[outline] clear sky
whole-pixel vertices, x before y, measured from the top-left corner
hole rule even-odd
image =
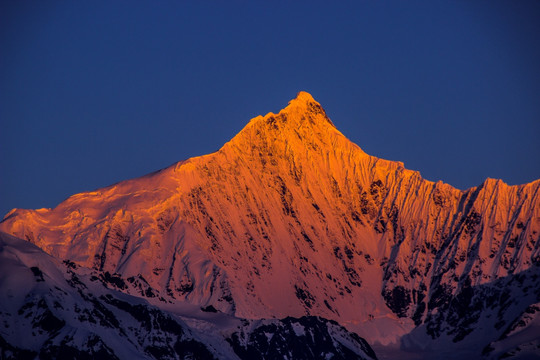
[[[340,131],[371,155],[404,162],[407,168],[418,170],[427,180],[441,180],[462,189],[481,184],[486,177],[499,178],[512,185],[540,179],[540,1],[367,1],[341,2],[315,1],[58,1],[1,1],[0,12],[0,218],[13,207],[30,208],[53,207],[72,194],[94,189],[157,170],[180,160],[215,151],[236,134],[252,117],[281,109],[300,89],[309,92],[320,102]]]

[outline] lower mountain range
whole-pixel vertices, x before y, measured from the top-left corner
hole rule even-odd
[[[512,187],[499,180],[488,179],[479,186],[462,191],[444,183],[427,181],[400,163],[370,156],[338,131],[321,106],[307,93],[301,92],[285,109],[252,119],[242,131],[215,153],[182,161],[160,171],[94,191],[73,195],[53,209],[11,210],[0,224],[0,353],[3,358],[209,359],[363,359],[540,358],[540,180]]]

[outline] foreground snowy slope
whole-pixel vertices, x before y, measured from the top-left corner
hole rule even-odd
[[[206,346],[194,339],[192,334],[182,322],[150,306],[143,300],[107,290],[97,281],[90,281],[90,274],[80,275],[72,262],[61,263],[25,241],[0,233],[0,313],[2,320],[0,335],[2,358],[32,359],[39,354],[40,359],[73,358],[145,359],[159,356],[163,358],[182,358],[191,355],[201,359],[213,357]]]
[[[167,301],[181,300],[200,306],[212,306],[225,313],[251,319],[312,315],[334,320],[376,344],[398,343],[402,346],[429,352],[456,342],[467,344],[476,354],[503,335],[505,328],[530,305],[540,301],[534,277],[539,275],[540,249],[540,181],[518,186],[508,186],[501,181],[488,179],[478,187],[462,191],[443,183],[423,180],[418,172],[405,169],[403,164],[369,156],[337,130],[322,108],[309,94],[302,92],[279,113],[256,117],[236,136],[216,153],[183,161],[155,173],[91,192],[74,195],[53,209],[13,210],[0,225],[1,230],[36,244],[51,255],[128,279],[142,275],[150,287],[157,290]],[[478,304],[479,317],[465,311],[457,322],[453,317],[456,309],[489,295],[494,294],[491,303]],[[520,291],[520,300],[503,301],[507,292]],[[497,312],[497,325],[483,318]]]
[[[320,318],[310,317],[248,321],[178,303],[174,307],[185,316],[162,311],[145,300],[110,289],[120,287],[127,291],[134,290],[133,281],[124,281],[119,277],[80,267],[68,261],[62,263],[25,241],[0,232],[0,358],[5,359],[71,359],[239,359],[287,358],[291,355],[296,359],[324,358],[343,359],[375,359],[374,353],[365,341],[336,324]]]

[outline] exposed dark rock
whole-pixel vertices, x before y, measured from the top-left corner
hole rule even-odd
[[[227,340],[231,345],[236,354],[242,359],[253,359],[253,360],[290,358],[299,360],[332,358],[337,360],[342,359],[376,359],[375,354],[367,342],[354,333],[350,333],[335,322],[316,317],[307,316],[299,318],[288,317],[277,322],[259,326],[248,334],[241,331],[233,333]],[[350,343],[342,343],[340,338],[333,337],[328,328],[334,327],[347,337]]]

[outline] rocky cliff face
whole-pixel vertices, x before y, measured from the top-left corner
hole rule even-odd
[[[183,161],[161,171],[91,192],[74,195],[53,209],[15,210],[6,215],[0,229],[37,245],[53,256],[126,278],[142,275],[150,287],[157,289],[170,301],[180,300],[203,306],[211,305],[223,312],[250,319],[293,316],[315,315],[334,320],[374,342],[389,343],[416,328],[414,335],[420,332],[438,344],[448,337],[456,341],[473,338],[481,317],[471,317],[465,331],[455,330],[464,326],[452,320],[452,306],[464,306],[497,288],[503,289],[488,303],[477,304],[479,312],[493,305],[500,314],[501,326],[490,329],[486,344],[497,339],[511,321],[530,305],[540,301],[537,283],[540,261],[540,180],[520,186],[509,186],[498,180],[488,179],[478,187],[462,191],[442,182],[434,183],[423,179],[418,172],[405,169],[402,163],[384,160],[368,155],[337,130],[320,105],[309,94],[301,92],[284,110],[253,118],[242,131],[216,153]],[[528,301],[501,305],[503,292],[516,288],[526,294]]]

